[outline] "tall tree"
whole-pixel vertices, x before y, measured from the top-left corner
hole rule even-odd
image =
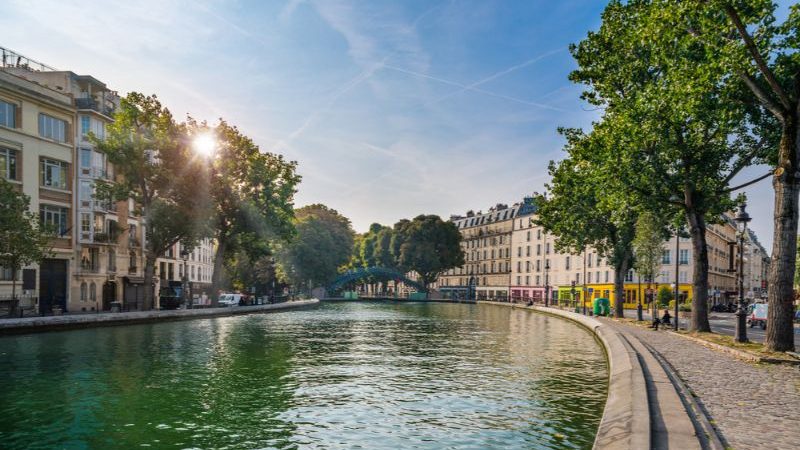
[[[114,115],[114,122],[107,127],[105,139],[92,138],[98,149],[106,154],[108,159],[115,167],[117,178],[114,182],[97,181],[96,197],[120,200],[133,199],[136,213],[144,219],[145,237],[143,247],[145,256],[144,275],[145,290],[142,309],[152,309],[154,302],[153,283],[156,259],[178,241],[191,242],[208,233],[210,213],[208,206],[208,189],[205,162],[193,155],[185,127],[177,124],[168,110],[154,97],[132,92],[121,100],[120,107]]]
[[[645,278],[648,290],[650,290],[651,284],[654,281],[662,262],[663,246],[666,236],[665,222],[662,217],[648,211],[639,215],[636,224],[636,230],[633,245],[635,258],[634,267],[639,276]],[[655,299],[653,295],[653,313],[656,314]],[[641,310],[637,306],[637,312]],[[641,320],[640,315],[637,319]]]
[[[794,295],[792,282],[796,264],[799,196],[800,190],[800,86],[800,4],[791,5],[785,20],[778,24],[775,17],[777,3],[767,0],[696,0],[685,2],[670,0],[653,0],[657,14],[642,39],[666,42],[690,38],[707,49],[706,53],[711,59],[708,64],[698,65],[700,78],[691,82],[720,77],[729,85],[746,93],[740,99],[752,114],[748,125],[770,148],[770,161],[776,168],[772,175],[775,201],[774,222],[774,239],[769,279],[768,304],[768,321],[765,344],[768,349],[776,351],[794,350],[792,316]]]
[[[276,253],[278,265],[279,277],[297,287],[306,286],[309,281],[315,286],[325,285],[336,277],[342,267],[348,263],[353,250],[354,232],[348,219],[332,209],[320,204],[314,204],[295,210],[295,220],[296,236],[288,243],[280,245]]]
[[[757,138],[743,122],[749,111],[737,99],[741,91],[726,84],[723,72],[710,72],[707,67],[713,60],[713,49],[685,34],[668,40],[655,37],[652,29],[663,20],[663,2],[644,0],[626,2],[612,1],[604,11],[602,27],[571,49],[580,66],[570,78],[589,86],[583,97],[592,104],[605,109],[604,120],[612,122],[618,136],[616,160],[620,162],[615,174],[624,180],[627,188],[638,195],[637,203],[644,209],[686,217],[693,245],[693,298],[691,328],[698,331],[711,331],[708,319],[708,258],[706,236],[708,223],[719,221],[721,214],[732,207],[730,181],[744,168],[766,154],[768,141]]]
[[[395,225],[393,246],[396,250],[396,258],[398,266],[403,270],[416,272],[420,277],[420,281],[427,287],[443,272],[452,268],[459,267],[464,264],[464,252],[460,245],[462,237],[455,225],[451,222],[445,222],[437,215],[419,215],[410,221],[402,220]]]
[[[214,235],[217,244],[212,279],[212,302],[216,302],[225,261],[239,251],[250,252],[248,259],[258,260],[262,242],[290,239],[294,233],[293,219],[294,215],[293,200],[300,177],[296,172],[297,162],[285,160],[282,155],[261,152],[258,146],[235,127],[222,120],[212,128],[190,121],[192,135],[199,136],[206,134],[212,136],[215,143],[215,151],[210,159],[210,193],[214,217],[213,221]]]
[[[40,224],[37,214],[29,210],[30,198],[21,192],[13,185],[0,177],[0,267],[10,269],[12,273],[12,299],[16,299],[16,293],[17,275],[23,266],[40,261],[51,254],[51,239],[53,234]]]
[[[551,161],[549,168],[551,180],[547,187],[547,194],[538,196],[539,213],[537,223],[556,236],[556,249],[578,253],[591,246],[614,267],[615,315],[622,318],[624,314],[624,280],[633,262],[632,241],[635,233],[636,213],[615,172],[616,165],[611,157],[616,150],[617,137],[612,134],[612,129],[598,124],[591,134],[587,135],[578,130],[561,130],[567,139],[565,150],[569,157],[557,163]]]

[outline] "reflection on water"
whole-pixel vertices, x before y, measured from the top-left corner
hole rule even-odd
[[[606,394],[607,367],[604,354],[589,332],[562,320],[497,306],[445,304],[338,303],[300,311],[0,338],[0,418],[0,448],[282,448],[388,448],[590,448],[601,416]]]

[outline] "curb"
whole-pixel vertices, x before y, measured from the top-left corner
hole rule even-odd
[[[598,428],[593,449],[651,449],[651,417],[643,369],[636,353],[629,343],[623,340],[615,330],[595,319],[571,312],[537,306],[529,306],[497,302],[479,301],[478,304],[488,304],[530,310],[572,321],[593,333],[600,341],[605,351],[609,368],[608,395],[602,418]]]
[[[67,330],[72,329],[150,323],[243,315],[247,314],[275,312],[285,310],[317,306],[321,302],[316,299],[265,305],[221,308],[159,311],[147,311],[116,313],[107,313],[55,316],[0,320],[0,336],[5,335]]]
[[[728,347],[723,345],[707,341],[706,340],[671,331],[666,331],[669,333],[694,342],[711,349],[726,353],[738,359],[754,363],[782,364],[800,366],[800,360],[787,360],[776,358],[763,357],[746,351]]]

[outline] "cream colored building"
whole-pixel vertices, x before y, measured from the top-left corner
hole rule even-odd
[[[157,287],[156,293],[169,294],[168,289],[165,293],[165,288],[170,288],[179,296],[183,296],[184,282],[187,282],[188,293],[193,305],[209,305],[212,297],[211,284],[214,267],[214,260],[215,248],[214,241],[210,239],[202,239],[195,248],[184,248],[181,243],[174,244],[162,257],[158,258],[156,263]],[[184,269],[186,273],[186,279],[184,280]]]
[[[72,282],[69,276],[75,265],[73,227],[74,214],[73,197],[74,125],[75,115],[72,97],[65,93],[25,79],[15,74],[4,66],[0,66],[0,176],[14,184],[30,198],[30,209],[38,213],[42,221],[57,230],[52,242],[54,255],[26,268],[16,277],[24,282],[18,284],[18,293],[23,299],[21,305],[31,307],[35,311],[49,312],[54,308],[66,309]],[[9,298],[11,291],[11,270],[0,268],[0,297]]]
[[[527,197],[510,208],[499,205],[486,214],[475,214],[468,212],[466,216],[450,217],[462,233],[466,262],[464,267],[451,270],[439,278],[439,288],[446,296],[464,298],[490,298],[542,302],[547,295],[550,303],[571,303],[585,296],[587,300],[602,297],[615,301],[614,286],[614,267],[591,247],[577,254],[556,252],[556,239],[536,223],[536,207],[531,197]],[[720,224],[709,225],[706,237],[709,259],[709,297],[712,302],[726,302],[737,294],[735,273],[729,271],[731,244],[736,238],[736,227],[730,215],[723,215]],[[649,288],[655,290],[666,285],[674,293],[677,274],[679,295],[683,301],[693,296],[693,250],[690,238],[674,236],[664,243],[661,266],[658,275]],[[625,276],[625,307],[632,308],[645,298],[648,282],[631,269]],[[755,260],[751,272],[765,273]],[[510,258],[498,259],[498,255],[506,255],[510,251]],[[753,274],[745,277],[761,280]],[[497,214],[508,210],[508,215]]]

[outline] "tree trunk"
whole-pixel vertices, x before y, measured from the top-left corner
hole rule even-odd
[[[708,309],[709,267],[706,237],[706,225],[703,212],[691,209],[686,211],[687,219],[689,225],[693,251],[693,292],[690,331],[711,332],[708,316]],[[676,232],[676,240],[681,238]],[[677,253],[675,257],[677,262],[679,257]],[[675,298],[676,304],[680,299]],[[676,292],[680,291],[676,285]]]
[[[630,250],[626,250],[624,255],[617,264],[615,268],[614,279],[615,303],[614,307],[615,309],[615,317],[620,318],[624,317],[624,300],[625,296],[624,287],[625,277],[629,269],[631,257],[631,253]]]
[[[222,238],[220,233],[218,240],[214,258],[214,268],[212,276],[211,289],[211,303],[212,307],[218,307],[219,291],[221,287],[221,279],[224,266],[224,256],[227,249],[227,243],[225,238]]]
[[[794,294],[793,287],[797,250],[798,206],[798,181],[797,176],[800,139],[798,135],[799,130],[796,113],[785,117],[779,151],[779,168],[783,172],[773,178],[775,197],[773,250],[768,283],[768,313],[765,346],[769,351],[791,351],[795,350],[792,319]]]
[[[156,255],[152,252],[148,250],[145,258],[144,275],[144,294],[143,303],[141,309],[144,310],[149,310],[153,308],[154,304],[154,299],[153,282],[156,260]]]

